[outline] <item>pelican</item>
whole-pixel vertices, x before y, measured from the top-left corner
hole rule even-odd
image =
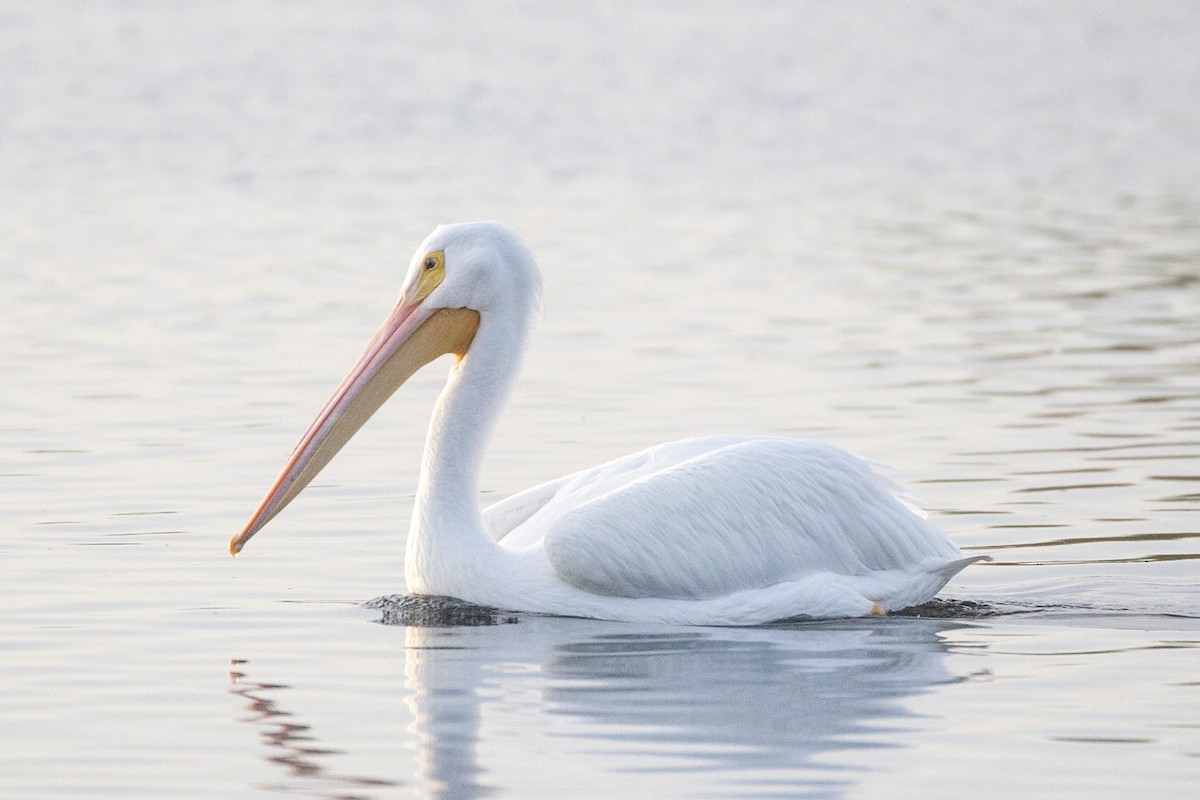
[[[405,577],[410,594],[450,596],[471,603],[514,611],[636,622],[707,625],[753,625],[788,619],[880,615],[927,601],[969,562],[951,540],[893,494],[897,488],[864,461],[828,443],[769,436],[710,436],[662,444],[528,489],[480,511],[478,479],[484,449],[515,381],[527,337],[540,302],[541,277],[531,252],[512,229],[496,221],[440,225],[415,251],[394,309],[294,450],[265,499],[229,547],[234,556],[311,481],[376,410],[417,370],[446,353],[456,357],[429,426],[405,554]]]

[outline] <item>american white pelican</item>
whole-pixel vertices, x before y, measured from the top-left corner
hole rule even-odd
[[[458,355],[430,423],[405,555],[405,575],[410,593],[448,596],[501,609],[628,621],[723,625],[756,624],[797,617],[827,618],[878,614],[925,602],[969,562],[946,536],[895,498],[869,464],[829,444],[788,438],[720,436],[666,443],[523,491],[480,512],[477,478],[485,445],[513,385],[540,292],[540,275],[532,254],[514,232],[496,221],[439,226],[414,253],[397,305],[291,455],[284,470],[243,531],[229,542],[234,554],[308,484],[375,411],[413,372],[444,353]]]

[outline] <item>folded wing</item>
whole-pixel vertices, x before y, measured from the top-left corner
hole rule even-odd
[[[708,599],[825,572],[856,576],[880,570],[933,569],[962,556],[951,540],[898,501],[866,462],[826,443],[787,439],[722,437],[661,446],[596,469],[607,474],[580,473],[558,487],[556,493],[511,534],[515,540],[536,530],[552,567],[562,579],[587,591],[606,596]],[[680,447],[676,458],[665,448]]]

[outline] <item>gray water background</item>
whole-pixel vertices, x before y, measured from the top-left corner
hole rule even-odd
[[[1187,3],[471,3],[403,4],[50,2],[0,5],[0,741],[2,797],[846,797],[1181,797],[1200,775],[1200,574],[1200,15]],[[1007,612],[978,618],[870,620],[748,630],[680,629],[539,618],[485,628],[381,627],[359,602],[402,590],[402,545],[426,421],[444,372],[437,364],[416,377],[298,501],[234,561],[224,553],[296,440],[391,305],[412,249],[437,222],[503,217],[537,252],[546,280],[544,319],[485,467],[486,500],[658,441],[720,431],[821,437],[894,467],[965,551],[994,557],[957,577],[943,595]]]

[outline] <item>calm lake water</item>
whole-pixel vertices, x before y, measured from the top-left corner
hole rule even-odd
[[[1182,797],[1200,780],[1200,53],[1200,9],[1189,3],[604,3],[246,3],[50,2],[0,6],[0,647],[0,797],[637,798]],[[486,465],[487,500],[649,444],[709,432],[769,433],[824,438],[894,467],[965,551],[995,559],[968,569],[943,591],[967,616],[844,621],[747,629],[672,628],[529,616],[487,627],[384,626],[361,602],[402,591],[402,551],[426,421],[445,369],[435,364],[408,384],[313,486],[233,561],[224,548],[255,507],[292,446],[391,306],[412,249],[437,222],[499,217],[518,228],[539,256],[546,282],[544,320]]]

